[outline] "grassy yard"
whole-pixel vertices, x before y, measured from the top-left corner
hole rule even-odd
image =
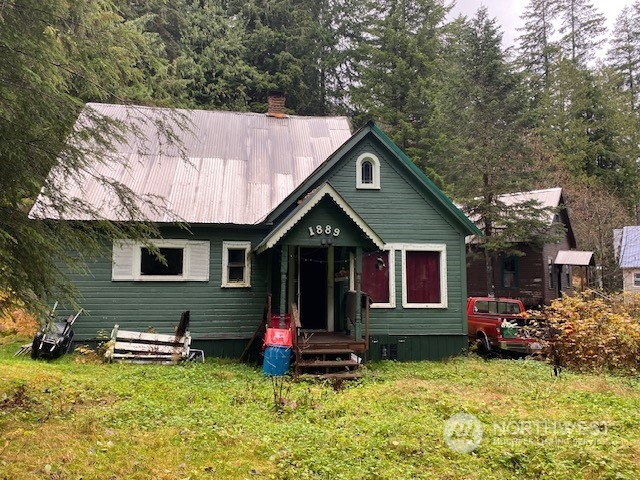
[[[51,363],[13,356],[19,344],[15,338],[5,338],[0,346],[0,480],[31,479],[235,479],[246,478],[407,479],[411,478],[486,479],[633,479],[640,478],[640,380],[564,373],[554,378],[548,365],[537,361],[480,359],[474,356],[455,358],[445,362],[398,363],[386,362],[367,365],[365,379],[340,386],[314,382],[285,382],[283,404],[276,405],[272,380],[264,378],[259,368],[221,360],[178,366],[141,366],[87,362],[83,356],[69,355]],[[443,434],[446,420],[462,411],[477,417],[483,435],[476,450],[463,454],[450,447]],[[449,437],[456,443],[470,437],[462,426]]]

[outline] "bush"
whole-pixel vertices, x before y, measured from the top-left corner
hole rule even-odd
[[[635,374],[640,371],[640,323],[637,316],[640,311],[638,299],[620,295],[605,298],[596,297],[594,291],[587,291],[573,297],[564,296],[553,301],[550,306],[544,307],[539,316],[544,319],[537,324],[535,335],[542,339],[547,353],[556,366],[562,366],[581,371],[604,372]]]

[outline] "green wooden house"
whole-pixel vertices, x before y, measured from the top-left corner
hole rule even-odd
[[[270,305],[266,320],[286,325],[293,311],[296,338],[305,343],[321,338],[325,346],[345,342],[364,358],[405,360],[438,359],[459,353],[467,346],[465,236],[480,232],[373,122],[352,133],[345,117],[298,117],[272,109],[266,114],[227,112],[183,111],[191,126],[182,139],[187,160],[176,152],[160,151],[158,144],[146,145],[144,155],[135,146],[142,129],[152,139],[154,122],[149,122],[118,144],[116,152],[128,167],[105,164],[95,166],[142,194],[152,194],[164,199],[164,210],[147,212],[149,217],[161,227],[162,237],[155,242],[167,261],[161,264],[142,244],[126,239],[114,240],[110,254],[89,264],[90,274],[74,277],[87,314],[75,323],[76,341],[93,341],[117,324],[126,329],[172,332],[183,310],[190,310],[190,330],[194,346],[204,349],[207,355],[239,357],[263,320],[268,298]],[[67,194],[91,202],[108,219],[113,205],[107,194],[90,181],[61,186]],[[123,121],[137,122],[127,107],[91,103],[86,107]],[[47,217],[46,199],[39,199],[32,212],[33,217]],[[136,107],[148,118],[163,113],[161,108]],[[177,225],[178,219],[188,225],[188,230]],[[92,221],[87,217],[65,220]]]

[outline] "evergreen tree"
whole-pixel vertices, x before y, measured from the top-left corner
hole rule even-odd
[[[60,215],[71,212],[92,216],[92,206],[61,198],[56,187],[47,176],[52,167],[56,169],[59,178],[71,180],[82,174],[91,175],[89,164],[93,157],[104,158],[110,151],[112,143],[122,135],[124,126],[116,124],[87,111],[88,121],[84,128],[73,129],[75,121],[86,100],[101,99],[122,102],[122,97],[149,100],[143,77],[136,69],[144,51],[137,47],[145,44],[144,36],[121,18],[104,2],[89,0],[42,1],[36,0],[6,0],[0,6],[0,149],[0,292],[10,295],[0,305],[3,310],[13,302],[21,302],[33,307],[45,299],[73,300],[73,288],[65,279],[60,262],[74,269],[81,268],[86,257],[99,250],[105,237],[117,236],[143,239],[155,230],[146,223],[119,224],[103,221],[75,225],[68,222],[35,221],[28,218],[29,208],[40,191],[50,197],[52,209]],[[121,199],[124,218],[142,218],[131,191],[104,178],[94,179]]]
[[[246,111],[251,101],[250,92],[259,77],[257,68],[247,63],[246,33],[241,22],[230,17],[223,8],[223,2],[216,0],[187,1],[180,33],[181,53],[172,61],[173,72],[180,80],[185,82],[186,102],[191,107],[226,110]]]
[[[640,78],[640,2],[636,1],[633,10],[626,5],[617,18],[615,24],[611,39],[609,40],[610,46],[607,55],[607,62],[620,76],[620,85],[628,94],[628,102],[632,111],[636,110],[639,98],[638,82]]]
[[[555,232],[549,232],[545,217],[546,211],[533,201],[511,206],[500,202],[499,195],[529,190],[533,171],[530,152],[526,143],[525,98],[522,92],[520,79],[507,62],[501,47],[502,35],[498,32],[494,20],[488,18],[486,9],[482,7],[471,21],[459,21],[455,35],[449,40],[451,48],[455,48],[454,59],[447,73],[447,87],[441,93],[441,110],[445,112],[449,138],[449,159],[442,162],[454,196],[464,206],[466,211],[479,225],[485,236],[477,241],[484,256],[487,274],[487,294],[493,294],[493,266],[498,253],[518,255],[517,240],[542,241],[555,236]]]
[[[589,61],[593,59],[598,49],[603,44],[603,36],[606,31],[604,15],[595,8],[590,0],[560,0],[560,19],[561,23],[559,31],[562,35],[560,44],[564,57],[570,59],[576,66],[583,67],[587,65]]]
[[[389,135],[395,143],[407,153],[410,158],[423,167],[428,163],[432,145],[435,141],[433,128],[435,83],[441,72],[440,64],[442,26],[447,10],[440,1],[432,0],[387,0],[368,3],[368,16],[362,21],[363,39],[357,50],[358,62],[357,83],[351,88],[351,100],[354,105],[357,123],[361,123],[368,119],[374,119]]]
[[[554,23],[559,11],[559,0],[530,0],[522,17],[524,21],[524,27],[520,29],[523,33],[518,39],[519,43],[519,61],[528,75],[534,90],[544,90],[548,83],[548,78],[559,54],[559,47],[553,38],[555,33]]]
[[[283,90],[287,99],[287,108],[298,114],[307,115],[322,115],[328,111],[329,87],[335,84],[335,72],[339,58],[336,53],[340,40],[334,20],[337,6],[349,2],[298,0],[259,0],[251,2],[231,0],[227,11],[229,16],[237,19],[246,32],[244,44],[246,54],[245,61],[257,70],[258,76],[247,95],[257,103],[251,109],[264,108],[268,90]]]

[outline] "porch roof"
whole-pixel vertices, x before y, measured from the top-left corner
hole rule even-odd
[[[323,198],[327,196],[332,199],[335,203],[372,243],[382,250],[385,243],[379,236],[329,183],[324,183],[322,186],[310,192],[298,206],[281,222],[269,233],[255,249],[256,253],[261,253],[266,250],[273,247],[320,202]]]
[[[593,252],[589,251],[580,251],[566,250],[562,250],[558,252],[554,262],[557,265],[587,266],[595,266],[595,260],[594,262]]]

